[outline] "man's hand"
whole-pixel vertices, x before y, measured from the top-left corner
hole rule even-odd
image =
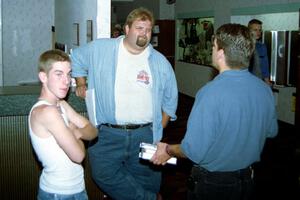
[[[153,156],[152,157],[150,161],[154,164],[159,165],[165,165],[167,162],[171,157],[167,152],[167,145],[169,144],[160,142],[158,143],[157,144],[157,149]]]
[[[270,86],[274,85],[273,84],[270,80],[269,78],[264,78],[264,82]]]
[[[76,82],[76,92],[75,90],[76,95],[82,98],[85,98],[86,94],[86,78],[84,77],[77,77],[75,78]]]

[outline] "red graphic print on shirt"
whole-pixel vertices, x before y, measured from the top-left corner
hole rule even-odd
[[[137,76],[137,82],[139,82],[143,83],[147,85],[151,82],[149,82],[149,77],[148,73],[144,70],[143,70],[139,72]]]

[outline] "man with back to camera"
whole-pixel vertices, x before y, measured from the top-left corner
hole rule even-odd
[[[253,19],[248,22],[248,27],[252,32],[256,40],[255,49],[253,56],[250,61],[249,70],[252,73],[263,80],[269,85],[272,85],[272,81],[271,83],[270,79],[269,64],[266,45],[262,42],[262,21],[261,21],[257,19]]]
[[[139,146],[140,142],[155,143],[161,140],[163,129],[171,118],[175,121],[178,95],[176,80],[172,67],[165,57],[157,51],[149,44],[154,24],[153,14],[145,8],[136,8],[128,15],[125,25],[125,36],[109,39],[100,39],[73,50],[71,55],[73,66],[72,76],[76,78],[77,85],[76,94],[82,97],[86,95],[86,76],[88,76],[88,88],[95,91],[96,115],[100,135],[99,140],[94,142],[89,148],[89,155],[93,178],[99,187],[113,199],[122,200],[153,200],[161,198],[159,193],[161,178],[161,172],[153,168],[150,163],[140,163],[139,156]]]
[[[260,156],[267,137],[276,137],[278,129],[276,113],[273,94],[269,86],[248,71],[248,67],[251,56],[255,47],[255,42],[248,28],[239,24],[223,24],[216,32],[213,38],[213,49],[212,56],[213,66],[220,72],[215,78],[198,91],[188,121],[186,134],[180,144],[169,145],[165,143],[158,143],[156,152],[150,160],[155,164],[165,164],[168,159],[172,156],[183,158],[188,158],[194,162],[189,183],[188,200],[218,200],[222,199],[241,200],[239,199],[247,200],[252,198],[253,192],[253,176],[251,165],[260,160]]]

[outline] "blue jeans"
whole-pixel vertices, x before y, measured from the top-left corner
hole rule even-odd
[[[193,167],[192,170],[191,176],[188,182],[188,200],[244,200],[248,200],[252,199],[253,187],[252,170],[249,168],[232,172],[210,172],[203,168],[199,167]]]
[[[139,157],[139,145],[141,142],[152,143],[153,140],[151,126],[148,126],[132,130],[128,130],[113,128],[103,125],[98,128],[99,130],[98,140],[91,144],[88,150],[92,174],[94,180],[100,188],[112,198],[118,200],[155,200],[160,188],[161,176],[161,172],[157,169],[158,167],[151,164],[147,161],[142,163]]]
[[[39,189],[38,193],[37,200],[88,200],[88,196],[87,195],[86,190],[83,191],[79,193],[68,195],[64,195],[60,194],[50,193],[46,192],[41,189]]]

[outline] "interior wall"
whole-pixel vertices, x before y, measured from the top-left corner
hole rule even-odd
[[[166,1],[164,1],[160,0],[159,3],[159,18],[160,20],[169,19],[175,19],[175,3],[171,4],[167,4]]]
[[[186,0],[176,0],[175,11],[175,18],[202,17],[214,17],[214,26],[216,30],[223,23],[238,22],[244,24],[253,16],[261,17],[266,23],[264,27],[269,30],[274,29],[272,28],[278,29],[281,23],[281,28],[293,30],[298,29],[298,23],[299,15],[292,14],[293,17],[286,20],[280,16],[277,18],[271,17],[265,18],[267,14],[286,12],[299,12],[300,2],[299,0],[255,0],[251,1],[237,0],[226,1],[226,5],[224,2],[216,0],[204,0],[200,1],[196,0],[188,0],[188,4]],[[177,61],[175,64],[175,71],[177,78],[179,90],[180,92],[188,95],[194,97],[197,91],[207,83],[212,78],[211,74],[213,74],[213,69],[206,66],[196,65],[186,63]],[[293,93],[295,92],[295,88],[289,87],[279,88],[279,92],[276,98],[277,102],[278,118],[293,125],[295,116],[293,102]],[[232,17],[234,16],[241,16],[239,17]]]
[[[134,9],[138,7],[144,7],[148,9],[153,12],[154,17],[157,19],[159,19],[160,5],[160,0],[135,0],[131,2],[122,2],[114,1],[112,3],[113,8],[114,6],[114,12],[111,13],[116,16],[113,22],[114,23],[118,23],[123,24],[126,20],[127,15]]]
[[[299,16],[299,12],[297,11],[298,12],[273,13],[267,14],[247,15],[235,15],[231,17],[231,22],[234,23],[241,23],[239,24],[247,25],[250,20],[254,18],[261,20],[263,23],[262,27],[263,31],[272,30],[298,30]]]
[[[86,38],[87,30],[87,20],[93,20],[93,36],[95,40],[97,27],[97,0],[87,0],[83,1],[79,0],[55,0],[55,33],[56,41],[63,44],[67,45],[67,50],[78,47],[75,43],[76,39],[76,36],[73,23],[79,23],[79,45],[85,44],[87,40]]]
[[[194,97],[197,92],[199,88],[199,86],[203,86],[204,85],[213,78],[216,74],[216,70],[211,67],[207,66],[201,66],[188,63],[184,63],[176,62],[175,65],[175,71],[176,77],[178,84],[178,88],[180,92],[186,94],[186,95]]]
[[[37,73],[37,61],[39,56],[42,52],[51,48],[51,28],[54,24],[54,0],[27,0],[25,1],[14,0],[2,1],[2,62],[3,86],[12,86],[27,83],[38,82]]]

